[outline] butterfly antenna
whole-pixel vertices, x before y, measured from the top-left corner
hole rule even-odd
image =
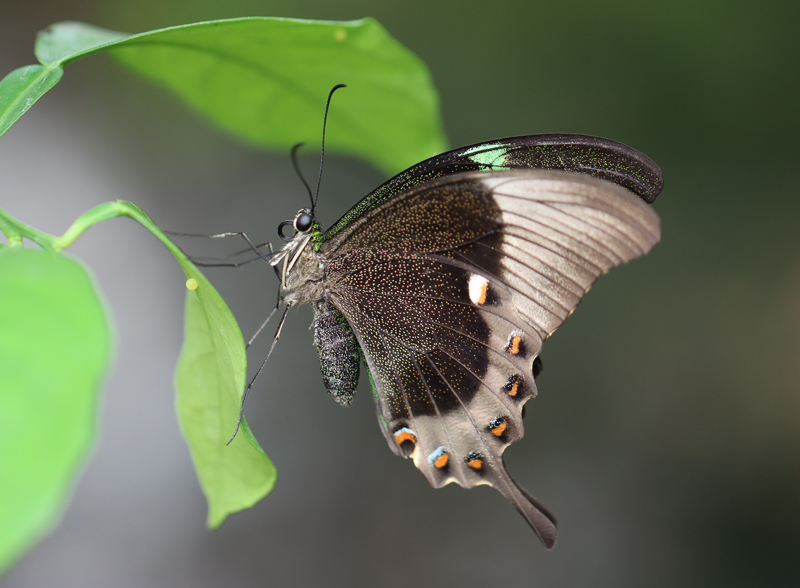
[[[291,306],[287,305],[286,309],[283,314],[279,323],[277,330],[270,348],[264,360],[246,388],[242,400],[239,414],[235,430],[231,438],[226,444],[227,447],[235,438],[239,431],[244,413],[244,408],[247,397],[256,380],[265,366],[279,339],[281,331],[285,321],[288,311]]]
[[[322,142],[321,153],[320,169],[316,194],[312,202],[311,216],[313,217],[316,204],[318,198],[322,175],[324,159],[324,152],[325,132],[329,107],[333,95],[335,91],[341,88],[348,87],[344,84],[337,84],[330,91],[327,101],[323,124]]]
[[[291,160],[294,168],[298,176],[301,180],[305,187],[307,191],[312,204],[312,210],[314,205],[314,197],[310,187],[303,175],[299,167],[297,160],[297,152],[305,143],[301,142],[294,145],[291,150]]]

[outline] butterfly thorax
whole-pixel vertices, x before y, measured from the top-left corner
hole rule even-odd
[[[292,306],[299,304],[313,303],[325,299],[324,274],[324,265],[321,255],[315,250],[311,234],[298,233],[292,239],[271,263],[278,269],[281,279],[281,295],[287,305]]]

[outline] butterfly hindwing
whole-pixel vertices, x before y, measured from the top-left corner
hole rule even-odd
[[[470,171],[444,174],[432,181],[422,182],[362,210],[352,209],[346,227],[332,228],[317,244],[329,299],[353,329],[373,381],[385,435],[394,451],[411,457],[434,487],[454,481],[465,487],[488,483],[499,490],[525,517],[549,548],[556,541],[554,518],[506,473],[501,454],[507,445],[523,437],[521,407],[536,392],[532,368],[544,340],[562,323],[597,277],[617,265],[646,253],[660,238],[658,217],[642,200],[628,190],[606,180],[564,171],[514,169],[506,171]],[[487,143],[484,150],[459,149],[459,162],[469,155],[500,149]]]
[[[505,447],[523,436],[521,408],[525,401],[536,394],[532,368],[534,348],[527,349],[525,332],[505,318],[502,303],[511,301],[506,292],[502,296],[496,283],[497,313],[463,302],[476,273],[459,262],[443,257],[395,252],[383,252],[370,256],[369,263],[355,259],[362,271],[347,273],[347,279],[332,286],[343,298],[334,298],[358,334],[377,393],[380,415],[390,447],[397,453],[411,458],[435,488],[454,481],[467,488],[486,483],[500,490],[523,514],[549,548],[555,541],[554,518],[508,476],[500,457]],[[384,285],[402,282],[410,286],[408,295]],[[398,310],[384,315],[387,304]],[[415,330],[415,336],[407,336],[407,330]],[[387,272],[394,278],[387,282]]]

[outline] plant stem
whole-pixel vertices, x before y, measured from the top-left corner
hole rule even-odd
[[[9,215],[4,210],[0,209],[0,230],[7,238],[9,247],[14,248],[22,248],[24,237],[36,243],[45,250],[51,251],[55,251],[53,245],[54,237],[45,233],[41,232]]]
[[[78,217],[62,236],[58,237],[39,231],[28,225],[16,219],[0,208],[0,229],[7,237],[9,246],[13,248],[22,247],[24,238],[32,241],[44,249],[55,253],[59,253],[74,243],[77,238],[93,225],[116,217],[125,216],[132,218],[149,230],[173,253],[182,265],[185,257],[179,249],[139,207],[130,202],[119,200],[101,204],[89,210]]]

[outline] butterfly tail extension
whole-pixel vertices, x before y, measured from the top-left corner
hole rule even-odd
[[[556,517],[531,494],[514,480],[503,465],[500,472],[501,482],[494,486],[518,511],[530,525],[548,550],[552,549],[555,545],[557,540]]]

